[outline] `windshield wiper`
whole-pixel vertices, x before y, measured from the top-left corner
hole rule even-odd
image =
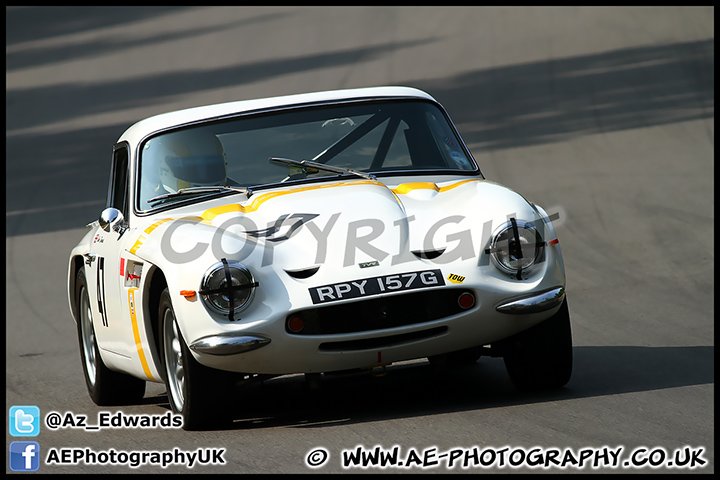
[[[283,163],[298,166],[302,168],[304,173],[309,173],[305,171],[305,167],[308,167],[340,174],[351,174],[370,180],[376,180],[375,176],[371,174],[368,174],[354,170],[340,167],[332,166],[309,160],[303,160],[301,161],[283,158],[272,157],[268,159],[271,162]]]
[[[248,198],[252,195],[252,191],[248,188],[242,187],[220,186],[209,186],[205,187],[191,187],[179,189],[178,191],[160,195],[150,199],[146,202],[152,203],[178,196],[200,193],[213,193],[225,191],[233,191],[245,194]]]

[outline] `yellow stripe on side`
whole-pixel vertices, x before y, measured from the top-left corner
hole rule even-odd
[[[423,182],[407,183],[401,184],[391,190],[397,194],[406,194],[417,189],[428,189],[437,191],[439,193],[445,192],[470,182],[481,181],[478,179],[470,179],[468,180],[461,181],[442,187],[438,187],[437,184],[430,182]]]
[[[135,293],[139,288],[130,288],[128,291],[128,298],[131,321],[135,343],[143,370],[147,378],[154,382],[158,381],[152,376],[142,345],[137,318],[136,310]]]
[[[169,221],[174,220],[171,218],[168,218],[157,221],[145,229],[144,234],[149,234],[155,229],[162,224]]]
[[[174,220],[171,218],[166,218],[155,222],[144,230],[143,234],[140,235],[133,246],[129,250],[130,253],[135,254],[142,245],[146,239],[146,235],[150,234],[152,231],[162,224],[169,221]]]
[[[472,182],[477,182],[481,180],[477,179],[470,179],[462,181],[449,185],[440,188],[439,191],[440,193],[445,192],[465,184]]]
[[[385,186],[381,182],[368,180],[369,181],[361,181],[341,182],[328,184],[309,186],[286,190],[267,193],[257,196],[253,202],[246,206],[238,204],[231,204],[213,208],[205,211],[202,215],[203,221],[210,221],[215,217],[222,214],[232,212],[239,212],[246,213],[255,211],[265,202],[274,198],[290,194],[307,191],[345,186],[366,185],[372,185]]]
[[[145,239],[145,235],[140,235],[133,246],[129,249],[129,253],[135,254],[137,251],[142,245]]]
[[[200,217],[187,217],[186,220],[195,220],[207,223],[211,222],[215,217],[226,213],[237,212],[247,213],[256,211],[262,204],[271,199],[294,193],[336,187],[360,185],[369,185],[386,186],[378,181],[354,181],[308,186],[262,194],[256,197],[250,204],[246,206],[236,203],[220,206],[204,211]],[[470,182],[481,181],[477,179],[469,179],[441,187],[432,182],[418,182],[401,184],[391,190],[395,195],[408,193],[417,189],[430,189],[442,193]],[[141,247],[149,234],[163,223],[173,220],[173,218],[167,218],[158,221],[146,228],[129,250],[133,255]]]
[[[434,190],[438,192],[441,190],[435,183],[429,182],[417,182],[415,183],[406,183],[398,185],[396,188],[392,189],[393,192],[397,194],[406,194],[413,190],[420,189],[425,189]]]

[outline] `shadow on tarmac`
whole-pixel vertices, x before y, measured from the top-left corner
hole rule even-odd
[[[243,412],[233,422],[219,429],[252,429],[276,427],[317,428],[466,411],[640,392],[714,383],[714,346],[643,347],[639,346],[581,346],[574,348],[574,372],[570,381],[563,389],[541,392],[519,392],[510,382],[501,359],[484,357],[472,365],[453,367],[435,367],[426,362],[397,364],[387,367],[387,375],[377,377],[368,372],[340,375],[324,374],[317,384],[308,383],[302,375],[279,377],[239,389],[237,398],[238,412]],[[145,398],[143,403],[169,409],[166,395]]]

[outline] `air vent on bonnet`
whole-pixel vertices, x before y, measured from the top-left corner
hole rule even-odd
[[[305,279],[310,277],[315,274],[319,270],[319,266],[310,267],[296,270],[285,270],[286,273],[292,277],[298,279]]]
[[[413,251],[411,252],[417,257],[423,259],[427,259],[431,260],[436,258],[440,256],[445,250],[445,248],[435,250],[427,250],[423,251],[419,250]]]

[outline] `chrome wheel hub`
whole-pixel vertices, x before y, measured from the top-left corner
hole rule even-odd
[[[94,387],[96,380],[95,337],[92,322],[92,317],[87,289],[82,288],[80,295],[80,304],[79,309],[83,356],[87,378],[90,384]]]
[[[176,411],[181,412],[184,404],[185,380],[185,376],[180,335],[172,310],[166,310],[163,324],[165,331],[164,333],[165,343],[164,351],[169,399]]]

